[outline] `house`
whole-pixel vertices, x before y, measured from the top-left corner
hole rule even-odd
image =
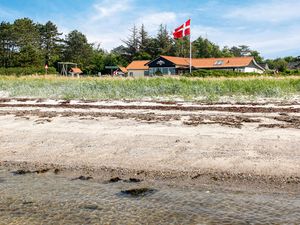
[[[230,58],[192,58],[192,69],[195,70],[201,69],[214,70],[225,70],[230,71],[245,72],[264,73],[265,69],[258,64],[253,57],[234,57]],[[151,76],[160,74],[167,75],[176,75],[186,73],[189,71],[189,63],[191,59],[187,58],[168,56],[159,56],[159,57],[145,64],[145,66],[149,66],[149,75]]]
[[[145,65],[149,63],[149,60],[138,60],[130,63],[126,68],[128,72],[128,76],[137,77],[148,76],[149,74],[149,66],[147,65]]]

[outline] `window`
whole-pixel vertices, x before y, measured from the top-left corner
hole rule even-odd
[[[224,63],[224,61],[222,60],[218,60],[213,64],[216,66],[223,65]]]

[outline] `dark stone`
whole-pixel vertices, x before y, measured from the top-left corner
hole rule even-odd
[[[100,208],[96,205],[86,205],[82,207],[85,209],[94,211],[95,210],[102,210],[102,208]]]
[[[36,172],[34,173],[41,174],[49,172],[50,169],[43,169],[41,170],[34,171]]]
[[[85,177],[87,176],[80,176],[71,180],[80,180],[85,181],[93,179],[93,178],[89,176]]]
[[[55,169],[54,172],[54,174],[57,174],[61,171],[59,169]]]
[[[21,204],[25,205],[29,205],[35,203],[31,201],[25,201]]]
[[[158,191],[157,190],[148,188],[136,188],[138,189],[134,189],[124,190],[119,193],[119,195],[127,197],[145,197],[153,194]]]
[[[216,181],[220,180],[219,179],[219,178],[215,176],[214,176],[210,178],[213,180]]]
[[[33,172],[31,171],[22,170],[19,170],[11,172],[14,174],[12,175],[23,175],[28,174]]]
[[[135,178],[130,178],[129,180],[125,180],[125,182],[132,183],[138,183],[142,181],[142,180]]]
[[[44,169],[33,171],[26,170],[20,169],[22,170],[13,171],[12,173],[15,175],[23,175],[36,173],[38,174],[42,174],[47,172],[51,169]]]
[[[196,175],[190,178],[193,180],[198,178],[201,177],[201,174],[198,174]]]
[[[122,180],[123,179],[118,178],[120,177],[114,177],[116,178],[112,178],[108,181],[111,183],[116,183]]]

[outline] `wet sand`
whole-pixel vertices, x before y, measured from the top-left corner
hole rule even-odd
[[[300,102],[227,103],[210,104],[198,102],[165,101],[64,101],[37,99],[17,99],[1,98],[0,103],[0,166],[13,170],[56,172],[70,176],[85,175],[101,180],[105,180],[115,177],[127,178],[132,177],[151,181],[155,180],[178,185],[217,185],[247,188],[253,187],[271,190],[298,191],[300,186]]]

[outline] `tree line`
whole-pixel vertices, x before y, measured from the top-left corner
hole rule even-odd
[[[160,55],[166,55],[184,57],[189,57],[189,40],[186,38],[179,40],[174,40],[166,25],[159,25],[156,36],[150,36],[144,25],[139,27],[135,26],[130,30],[130,35],[123,40],[123,44],[110,51],[104,50],[101,46],[94,43],[89,43],[86,36],[78,30],[72,31],[63,37],[63,35],[58,29],[57,25],[50,21],[44,24],[36,23],[28,18],[16,19],[13,23],[3,21],[0,25],[0,68],[5,68],[24,67],[22,68],[34,67],[41,68],[46,64],[51,67],[57,67],[57,63],[61,61],[72,62],[77,63],[83,70],[86,74],[95,74],[99,72],[105,72],[105,66],[119,65],[126,66],[133,60],[148,60],[153,59]],[[216,44],[203,37],[198,37],[192,44],[193,58],[226,57],[253,56],[257,62],[266,62],[270,64],[271,69],[285,70],[288,63],[296,59],[292,57],[281,58],[274,60],[267,60],[263,59],[258,51],[252,50],[249,46],[243,45],[230,47],[226,46],[222,48]]]

